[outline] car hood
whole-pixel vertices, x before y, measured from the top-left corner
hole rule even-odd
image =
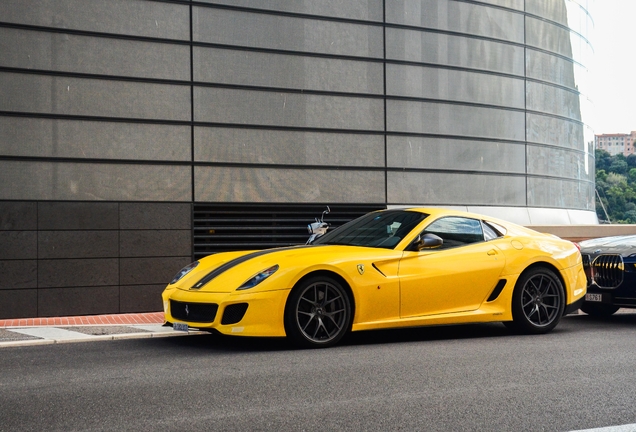
[[[636,235],[630,235],[626,236],[616,236],[593,239],[580,242],[581,252],[594,255],[602,253],[619,254],[623,256],[628,256],[636,253]]]
[[[233,292],[245,282],[260,272],[278,264],[279,269],[265,281],[258,285],[258,290],[288,289],[297,275],[304,272],[323,269],[336,271],[348,262],[373,265],[380,271],[388,263],[395,261],[402,256],[402,252],[388,249],[353,246],[331,245],[303,245],[290,247],[251,251],[232,252],[215,254],[199,260],[199,265],[173,286],[182,290],[206,292]]]

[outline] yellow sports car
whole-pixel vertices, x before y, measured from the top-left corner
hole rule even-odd
[[[469,323],[501,322],[519,332],[535,334],[551,331],[564,314],[577,310],[584,299],[587,285],[580,252],[573,243],[507,222],[476,214],[433,208],[392,209],[369,213],[319,237],[312,244],[255,251],[228,252],[211,255],[189,265],[178,273],[163,292],[165,319],[177,330],[197,329],[215,331],[228,335],[288,337],[300,346],[324,347],[336,344],[347,332],[391,328]]]

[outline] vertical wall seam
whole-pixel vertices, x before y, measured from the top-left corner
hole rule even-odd
[[[385,206],[388,205],[388,142],[387,99],[387,59],[386,46],[387,48],[386,39],[386,0],[383,0],[383,86],[384,130],[384,175],[385,195],[384,202]]]
[[[193,54],[194,50],[193,41],[193,6],[190,1],[189,10],[189,37],[190,59],[189,63],[190,71],[190,81],[191,115],[190,119],[191,127],[191,165],[190,163],[191,171],[191,202],[194,202],[195,198],[194,159],[195,161],[194,151],[194,110],[194,87]]]

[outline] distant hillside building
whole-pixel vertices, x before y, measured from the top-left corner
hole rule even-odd
[[[595,148],[604,150],[613,155],[621,154],[627,156],[636,152],[634,145],[636,140],[636,131],[633,131],[629,134],[607,134],[595,135]]]

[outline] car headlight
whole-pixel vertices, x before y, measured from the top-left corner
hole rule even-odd
[[[187,274],[195,268],[199,263],[199,261],[195,261],[185,267],[178,272],[171,281],[170,285],[174,284],[184,277]]]
[[[273,274],[279,269],[279,265],[275,265],[266,269],[254,275],[240,286],[237,290],[242,290],[249,289],[254,287]]]

